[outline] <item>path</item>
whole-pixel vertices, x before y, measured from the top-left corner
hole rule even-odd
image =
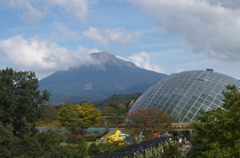
[[[183,144],[182,147],[179,147],[179,151],[180,150],[186,155],[189,151],[190,150],[192,145],[191,144],[189,141],[187,142],[185,143],[187,144]]]

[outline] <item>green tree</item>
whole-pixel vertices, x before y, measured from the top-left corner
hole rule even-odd
[[[45,123],[52,123],[58,120],[59,112],[56,107],[57,106],[53,106],[49,104],[45,105],[43,107],[42,117],[42,121]]]
[[[210,111],[201,111],[202,115],[199,119],[200,119],[201,123],[195,124],[195,129],[196,133],[195,137],[202,137],[202,141],[203,145],[205,144],[209,144],[207,149],[202,153],[207,157],[220,157],[216,155],[222,155],[222,156],[235,158],[239,157],[240,149],[240,125],[239,127],[240,119],[240,93],[238,88],[234,85],[229,85],[225,87],[229,90],[222,92],[225,98],[223,101],[224,103],[222,107],[217,108]],[[194,136],[193,139],[194,141]]]
[[[93,143],[89,146],[88,150],[89,152],[89,156],[97,155],[105,153],[108,153],[115,152],[113,151],[121,148],[125,148],[128,146],[125,144],[119,145],[120,142],[118,141],[114,141],[115,142],[98,143],[100,144]]]
[[[42,132],[38,134],[37,135],[37,139],[40,144],[45,151],[46,151],[50,150],[53,146],[57,146],[58,145],[62,142],[63,142],[64,138],[62,134],[55,131],[49,130],[46,132]]]
[[[115,126],[117,125],[125,122],[125,119],[127,115],[128,110],[129,110],[126,106],[126,105],[113,102],[112,102],[104,109],[103,113],[103,117],[104,116],[108,117],[108,125],[116,127]]]
[[[85,142],[84,137],[81,137],[78,143],[77,150],[77,155],[76,153],[77,157],[81,158],[85,158],[88,154],[88,144]]]
[[[164,110],[161,110],[154,107],[150,107],[152,108],[144,109],[137,109],[131,112],[127,117],[127,119],[130,121],[127,121],[126,126],[128,128],[133,129],[137,132],[143,131],[147,136],[149,134],[150,139],[152,136],[152,131],[157,131],[161,133],[165,133],[165,130],[169,128],[171,123],[174,121],[174,118],[165,113],[164,114]]]
[[[186,156],[178,149],[181,145],[180,143],[173,141],[169,141],[169,142],[163,145],[163,151],[165,152],[161,152],[161,158],[186,158]]]
[[[97,144],[95,143],[91,143],[89,146],[88,150],[89,156],[97,155],[99,153],[99,149]]]
[[[219,143],[217,142],[213,142],[211,141],[205,136],[202,134],[206,134],[205,129],[204,123],[193,123],[194,130],[191,136],[191,145],[192,143],[191,153],[189,157],[194,158],[210,158],[208,157],[217,158],[224,158],[228,157],[228,151],[224,150],[224,151],[220,148],[219,147]]]
[[[88,128],[98,124],[99,123],[101,114],[99,110],[92,105],[94,104],[88,103],[83,103],[82,105],[76,104],[75,105],[70,102],[67,102],[60,110],[58,119],[62,124],[62,126],[70,128],[72,132],[76,130],[77,129],[79,129],[81,132],[82,133]]]
[[[6,69],[0,70],[0,112],[1,110],[0,116],[0,120],[4,127],[11,126],[13,127],[13,131],[14,135],[18,135],[19,137],[23,137],[24,133],[28,132],[30,130],[35,130],[35,123],[39,120],[41,113],[40,107],[49,99],[49,94],[46,90],[41,93],[38,89],[38,80],[36,77],[34,72],[29,71],[24,71],[16,72],[10,68]]]
[[[11,153],[11,148],[13,140],[12,139],[13,135],[12,131],[13,131],[11,126],[4,127],[0,121],[0,157],[10,157]]]

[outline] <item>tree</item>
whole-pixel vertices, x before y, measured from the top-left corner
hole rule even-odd
[[[130,121],[127,121],[126,126],[128,128],[135,129],[136,132],[140,132],[141,131],[147,133],[145,134],[149,134],[149,132],[156,131],[161,132],[161,133],[165,132],[164,129],[168,129],[170,125],[174,120],[174,118],[165,113],[164,114],[164,110],[157,109],[156,107],[150,107],[152,108],[144,109],[140,109],[140,108],[133,111],[127,116],[127,119]]]
[[[85,130],[86,129],[90,127],[98,124],[100,120],[100,116],[101,114],[99,110],[92,105],[94,104],[88,103],[83,103],[82,105],[76,104],[75,105],[70,102],[68,102],[60,109],[59,116],[59,120],[65,128],[66,127],[67,127],[71,129],[73,133],[76,129],[79,129],[82,134]]]
[[[77,150],[77,154],[76,152],[77,157],[81,158],[85,158],[88,154],[88,145],[85,141],[83,137],[81,137],[78,143]]]
[[[52,123],[56,121],[57,121],[59,113],[59,112],[56,107],[57,106],[53,106],[48,104],[46,105],[44,105],[42,109],[43,109],[42,120],[44,123]]]
[[[108,116],[108,124],[111,126],[115,126],[119,124],[120,123],[124,123],[125,121],[126,116],[129,109],[123,104],[115,103],[116,102],[111,102],[105,109],[104,107],[103,114],[104,116]]]
[[[199,118],[201,122],[195,125],[195,130],[197,133],[194,137],[202,137],[203,141],[202,142],[203,144],[207,142],[209,148],[204,151],[205,157],[216,157],[216,153],[223,156],[228,157],[239,157],[240,149],[240,128],[239,124],[240,116],[240,93],[238,88],[234,85],[227,85],[227,91],[223,92],[225,98],[223,101],[224,103],[222,107],[217,108],[210,111],[201,111],[202,116]],[[193,146],[194,144],[196,142],[193,142]]]
[[[163,158],[186,158],[186,156],[182,153],[183,152],[179,150],[179,148],[181,145],[181,144],[175,141],[169,141],[169,142],[163,145],[162,148],[164,149],[161,149],[165,152],[161,152],[160,157]]]
[[[40,108],[49,98],[49,93],[46,91],[40,92],[38,89],[38,80],[36,77],[34,72],[28,71],[24,71],[16,72],[10,68],[6,69],[0,70],[0,120],[4,127],[11,126],[13,127],[13,131],[14,135],[18,135],[19,137],[23,137],[24,133],[28,132],[30,128],[30,130],[35,130],[35,123],[39,120],[41,112]]]
[[[10,157],[11,153],[12,140],[13,134],[12,136],[12,131],[13,131],[11,126],[4,127],[0,121],[0,157]]]

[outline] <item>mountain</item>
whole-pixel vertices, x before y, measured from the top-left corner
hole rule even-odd
[[[97,101],[102,100],[114,94],[130,94],[139,92],[143,92],[149,87],[153,84],[162,79],[168,76],[167,75],[143,69],[138,67],[134,64],[128,61],[123,60],[113,55],[106,52],[100,52],[91,54],[94,59],[99,63],[88,66],[82,66],[78,68],[71,68],[67,71],[58,71],[39,81],[39,90],[47,90],[51,92],[50,101],[53,104],[64,103],[70,101],[76,103],[83,101]]]
[[[101,110],[104,110],[105,107],[109,105],[109,104],[113,102],[115,103],[124,104],[125,102],[129,102],[128,104],[132,103],[131,102],[131,101],[136,100],[140,97],[142,93],[137,93],[133,94],[115,94],[105,99],[100,101],[94,102],[93,103],[95,107]]]

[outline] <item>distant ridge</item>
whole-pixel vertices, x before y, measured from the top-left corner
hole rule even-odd
[[[131,94],[139,92],[143,92],[149,87],[153,84],[168,76],[165,74],[159,73],[140,68],[131,62],[126,61],[106,52],[100,52],[91,54],[94,59],[99,63],[94,65],[86,66],[82,66],[79,68],[71,68],[67,71],[58,71],[39,81],[39,90],[47,90],[51,92],[50,102],[53,104],[66,103],[64,102],[70,101],[74,103],[78,103],[84,101],[97,101],[102,100],[114,94]]]

